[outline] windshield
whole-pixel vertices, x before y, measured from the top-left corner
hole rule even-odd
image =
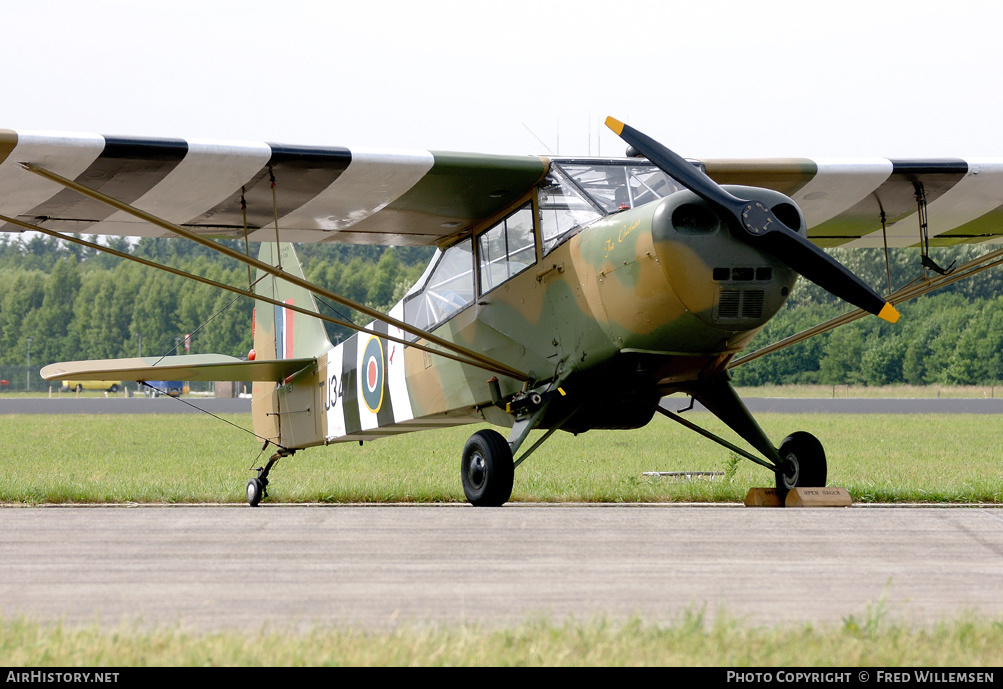
[[[557,169],[553,169],[540,188],[538,196],[539,201],[540,221],[544,252],[545,255],[560,242],[562,238],[576,228],[584,226],[600,218],[604,215]]]
[[[683,188],[673,179],[652,164],[621,161],[570,161],[557,164],[594,203],[608,213],[635,207],[660,199]]]

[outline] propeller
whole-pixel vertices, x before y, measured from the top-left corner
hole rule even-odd
[[[729,228],[735,237],[770,254],[807,279],[840,298],[891,323],[895,323],[900,315],[896,309],[844,266],[778,219],[771,209],[761,202],[740,199],[721,187],[703,172],[663,145],[637,130],[609,116],[605,124],[632,147],[640,152],[664,172],[719,210],[729,219]]]

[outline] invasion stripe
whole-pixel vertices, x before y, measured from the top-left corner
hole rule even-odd
[[[383,371],[382,380],[383,386],[382,403],[377,414],[377,421],[380,427],[392,426],[395,422],[395,418],[393,407],[392,395],[390,389],[389,362],[389,357],[388,344],[387,340],[380,338],[379,341],[383,357]],[[388,324],[377,320],[372,327],[373,331],[379,335],[384,335],[388,334]]]
[[[75,179],[94,162],[105,147],[105,138],[98,135],[72,134],[57,132],[18,132],[13,150],[0,165],[0,214],[18,217],[30,222],[35,219],[25,214],[25,209],[37,207],[64,190],[60,185],[23,170],[20,164],[24,162],[36,163],[65,177]],[[20,228],[4,224],[0,231],[11,232],[22,232]],[[8,134],[5,138],[8,146],[11,138]]]
[[[140,139],[105,137],[105,145],[100,155],[84,170],[74,178],[75,182],[85,187],[99,191],[125,203],[132,203],[158,184],[181,162],[188,152],[187,142],[177,139]],[[87,231],[91,225],[112,215],[116,209],[69,189],[63,189],[24,213],[29,217],[52,217],[71,221],[65,224],[57,220],[47,223],[49,228],[80,232]]]
[[[815,177],[791,196],[804,213],[810,239],[822,233],[813,229],[838,216],[866,197],[888,178],[892,171],[892,162],[881,157],[855,160],[817,159],[818,171]]]
[[[393,402],[394,418],[395,424],[411,420],[413,416],[406,380],[405,346],[399,343],[388,343],[389,353],[387,363],[387,376],[390,393]],[[403,299],[390,310],[389,316],[404,321]],[[388,333],[393,336],[404,339],[406,334],[398,328],[388,326]],[[418,285],[424,284],[424,276],[411,290],[417,289]],[[425,277],[431,271],[432,262],[425,271]]]
[[[881,213],[884,212],[887,227],[917,212],[917,207],[915,183],[922,183],[928,204],[933,202],[957,184],[967,172],[967,163],[959,160],[932,160],[928,161],[891,161],[892,171],[888,178],[869,194],[834,218],[809,230],[809,237],[822,239],[828,237],[832,239],[827,245],[832,246],[845,244],[853,240],[847,239],[838,242],[836,238],[862,237],[877,231],[880,239]],[[913,234],[915,244],[919,237],[918,223]]]
[[[433,152],[434,166],[408,191],[384,207],[379,214],[366,218],[353,227],[354,232],[350,239],[339,237],[333,241],[351,241],[360,243],[406,245],[430,245],[455,237],[481,220],[491,217],[512,205],[543,179],[549,164],[546,160],[534,157],[481,155],[477,154]]]
[[[188,142],[188,153],[167,177],[133,204],[138,208],[177,224],[183,224],[217,206],[255,176],[267,163],[271,155],[271,148],[263,143],[193,140]],[[168,232],[159,227],[143,223],[128,213],[118,211],[90,229],[96,234],[118,234],[132,236],[170,236]]]
[[[441,429],[483,422],[483,418],[475,414],[464,415],[454,412],[451,417],[433,416],[385,428],[381,427],[355,432],[350,435],[334,437],[330,436],[326,438],[329,443],[367,441],[413,432]]]
[[[998,161],[988,161],[971,160],[966,165],[967,173],[955,186],[928,205],[928,221],[931,243],[942,244],[950,237],[965,238],[982,235],[999,235],[1003,226],[1003,164]],[[918,218],[916,212],[889,229],[889,237],[903,237],[915,244],[918,239]]]
[[[343,345],[342,378],[342,386],[343,394],[342,399],[346,434],[356,433],[362,430],[360,418],[358,394],[357,364],[359,341],[359,334],[357,333],[348,338]]]
[[[187,224],[209,225],[242,230],[244,224],[241,206],[241,196],[246,200],[248,227],[256,229],[270,226],[272,232],[252,239],[257,240],[274,241],[274,223],[276,212],[280,218],[289,215],[328,188],[349,166],[352,156],[347,148],[318,148],[270,144],[271,154],[268,162],[240,187],[235,188],[229,197],[204,213],[189,220]],[[272,175],[275,179],[276,189],[274,206],[271,184]],[[289,240],[283,232],[283,242]]]
[[[410,189],[431,169],[434,162],[433,156],[425,150],[384,152],[362,149],[352,151],[352,159],[348,167],[332,184],[313,199],[291,213],[280,218],[279,225],[288,241],[341,241],[338,232],[366,219],[384,208]],[[327,237],[317,238],[317,230],[331,234]],[[306,235],[302,240],[297,237],[300,230]]]

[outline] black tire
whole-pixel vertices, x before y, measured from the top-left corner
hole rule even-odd
[[[461,480],[466,498],[473,506],[502,506],[511,496],[514,479],[514,466],[512,452],[506,440],[497,432],[489,429],[480,431],[471,436],[464,448],[461,463]]]
[[[83,390],[83,388],[81,384],[77,384],[74,389],[75,392],[77,393],[81,393]]]
[[[805,432],[796,432],[785,438],[778,449],[782,460],[781,470],[776,473],[776,489],[781,501],[785,500],[788,492],[795,487],[825,487],[827,478],[827,466],[825,453],[822,444],[812,434]]]
[[[260,502],[262,498],[264,488],[261,482],[258,478],[253,478],[248,481],[246,488],[246,495],[248,503],[251,507],[257,506]]]
[[[110,386],[109,391],[109,392],[114,393],[118,392],[119,388],[118,384],[114,384]]]

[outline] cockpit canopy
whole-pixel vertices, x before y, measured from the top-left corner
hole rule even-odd
[[[574,230],[587,225],[607,215],[655,201],[683,188],[674,180],[648,161],[638,160],[554,159],[548,176],[539,191],[540,216],[544,255]]]
[[[610,214],[652,202],[678,191],[683,187],[655,166],[645,160],[585,159],[554,159],[546,179],[540,184],[537,195],[538,219],[533,223],[532,203],[527,203],[504,219],[471,237],[467,237],[438,253],[426,274],[405,299],[405,321],[424,329],[431,329],[474,301],[476,295],[486,293],[531,266],[578,230]],[[537,249],[537,234],[541,240]]]
[[[563,172],[596,205],[607,213],[611,213],[645,204],[664,197],[682,188],[678,183],[652,164],[645,161],[630,162],[622,161],[591,161],[570,160],[566,161],[554,161],[554,166]]]

